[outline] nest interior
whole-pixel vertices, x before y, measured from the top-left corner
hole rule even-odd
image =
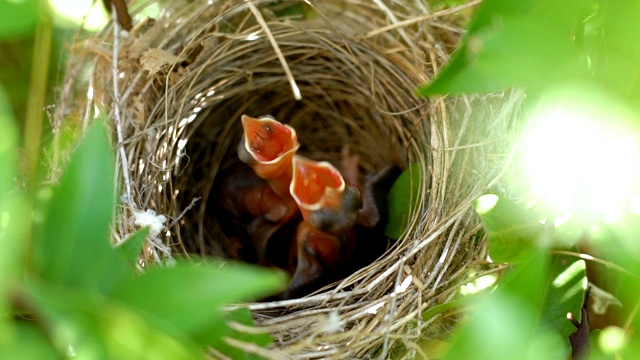
[[[445,331],[441,315],[422,319],[423,312],[454,297],[473,269],[477,271],[485,257],[484,242],[471,203],[501,176],[512,131],[510,120],[518,108],[518,96],[510,93],[483,96],[422,99],[415,95],[415,89],[428,81],[450,56],[462,34],[455,15],[469,6],[433,12],[421,1],[332,1],[313,3],[301,1],[229,1],[148,3],[131,10],[138,25],[125,36],[113,22],[100,35],[76,44],[54,122],[54,129],[68,119],[89,123],[96,105],[108,107],[114,130],[118,174],[123,196],[114,238],[118,241],[138,229],[134,213],[150,209],[169,218],[163,232],[152,234],[141,260],[148,262],[193,254],[235,258],[234,250],[206,209],[216,174],[238,161],[235,150],[241,134],[240,115],[271,115],[297,129],[302,152],[313,158],[339,163],[344,145],[359,156],[362,173],[369,173],[389,163],[405,168],[417,162],[423,179],[408,229],[386,254],[346,279],[305,298],[277,302],[246,304],[255,313],[256,323],[274,335],[275,344],[260,355],[273,358],[361,358],[394,355],[411,357],[420,352],[419,339]],[[150,6],[162,6],[153,20],[144,16]],[[286,315],[272,317],[270,310],[286,311]]]

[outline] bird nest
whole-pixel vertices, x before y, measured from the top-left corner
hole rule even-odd
[[[518,97],[510,93],[473,97],[421,98],[415,95],[416,87],[429,81],[450,56],[460,39],[459,12],[474,4],[432,12],[420,1],[268,1],[150,2],[129,10],[137,24],[127,33],[112,21],[102,34],[74,43],[65,82],[53,121],[54,131],[71,121],[86,125],[98,111],[108,112],[117,150],[117,177],[121,192],[121,205],[113,235],[116,242],[140,228],[140,214],[150,209],[169,220],[152,231],[141,258],[142,265],[197,254],[234,259],[236,253],[206,208],[218,171],[237,161],[236,148],[242,133],[241,114],[256,116],[269,114],[295,128],[305,153],[316,159],[339,162],[345,145],[360,158],[360,167],[365,174],[392,163],[405,169],[415,162],[423,180],[407,229],[398,241],[393,241],[383,256],[344,279],[303,298],[247,304],[253,311],[257,325],[272,333],[276,341],[270,349],[261,350],[261,355],[274,358],[361,358],[393,355],[410,357],[422,351],[418,343],[423,336],[437,337],[448,329],[444,314],[423,317],[426,311],[453,299],[471,275],[485,269],[485,243],[471,203],[499,178],[506,162],[513,131],[510,120],[518,107]],[[56,177],[60,170],[54,165],[50,175]]]

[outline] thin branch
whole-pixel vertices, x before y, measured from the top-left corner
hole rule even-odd
[[[264,19],[258,9],[249,0],[245,0],[249,8],[264,31],[272,46],[281,64],[289,82],[295,99],[297,100],[301,100],[302,96],[299,88],[294,78],[281,50],[278,45],[276,40],[270,30]]]
[[[369,38],[391,30],[397,29],[415,24],[421,22],[444,16],[449,15],[474,6],[480,3],[483,0],[474,0],[467,3],[459,6],[444,10],[434,13],[424,15],[414,18],[398,22],[399,21],[394,21],[392,24],[373,30],[365,34],[362,38]]]
[[[131,187],[129,172],[129,165],[126,153],[123,145],[124,139],[122,128],[121,112],[120,107],[120,96],[118,83],[119,73],[118,63],[119,53],[119,26],[116,18],[117,16],[114,8],[112,15],[113,19],[113,42],[112,65],[112,75],[114,91],[114,101],[113,110],[115,119],[118,142],[118,149],[122,166],[124,180],[125,184],[126,194],[125,205],[133,207]]]
[[[182,219],[186,212],[190,210],[201,198],[197,197],[192,199],[189,205],[185,208],[183,210],[166,228],[170,228],[174,226]]]

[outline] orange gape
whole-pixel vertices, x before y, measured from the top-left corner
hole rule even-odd
[[[318,162],[296,155],[293,159],[293,180],[290,186],[290,192],[301,211],[303,218],[317,229],[332,234],[340,234],[350,229],[356,222],[361,205],[360,193],[355,187],[347,187],[341,174],[334,166],[327,162]]]
[[[295,171],[294,185],[292,191],[302,204],[306,207],[312,207],[315,203],[319,206],[327,205],[335,207],[339,199],[335,194],[344,188],[344,181],[338,170],[328,163],[311,161],[300,156],[296,156]]]
[[[353,188],[347,188],[340,172],[328,162],[318,162],[296,155],[293,159],[293,174],[290,191],[300,210],[304,220],[298,225],[289,256],[290,270],[293,274],[288,288],[284,295],[285,298],[307,293],[311,286],[317,287],[343,276],[355,251],[355,241],[352,228],[355,223],[360,207],[359,192]]]
[[[284,298],[290,298],[305,294],[338,279],[346,274],[356,250],[353,231],[340,235],[332,235],[319,231],[306,221],[302,221],[297,227],[294,240],[291,245],[289,256],[290,271],[292,276],[289,286],[282,296]]]
[[[249,144],[248,148],[258,162],[269,162],[275,160],[296,146],[295,131],[291,128],[268,118],[254,119],[245,115],[241,118],[246,138],[245,146]]]
[[[241,118],[244,131],[243,137],[238,146],[238,155],[241,160],[252,168],[258,176],[266,180],[276,193],[282,197],[289,197],[289,186],[292,174],[292,159],[299,147],[296,131],[292,127],[283,124],[268,116],[253,118],[243,114]]]

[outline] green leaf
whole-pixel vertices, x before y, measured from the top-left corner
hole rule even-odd
[[[610,291],[614,290],[613,294],[622,304],[622,308],[627,311],[638,306],[640,295],[640,250],[637,244],[640,237],[640,214],[626,212],[616,222],[592,228],[589,235],[590,239],[590,244],[593,248],[593,253],[606,260],[623,270],[615,278],[616,287],[603,283]],[[629,315],[628,321],[631,329],[640,329],[640,312],[636,311],[633,316]],[[635,330],[629,349],[634,350],[640,349],[640,333]]]
[[[99,289],[106,293],[127,271],[121,258],[114,250],[108,241],[109,229],[114,211],[113,159],[103,124],[97,121],[88,131],[81,143],[73,154],[67,168],[47,205],[44,222],[36,233],[33,243],[34,262],[39,273],[45,280],[71,286],[80,286]]]
[[[589,14],[590,8],[587,1],[562,0],[554,1],[521,0],[516,2],[509,0],[489,0],[481,3],[476,10],[463,43],[450,61],[431,83],[419,89],[418,93],[423,96],[448,93],[490,92],[510,87],[539,88],[550,82],[559,82],[570,77],[587,74],[587,61],[574,40],[576,29]]]
[[[570,256],[560,255],[548,256],[548,249],[539,246],[529,249],[521,262],[507,271],[495,290],[486,296],[477,297],[479,305],[471,308],[471,319],[456,332],[448,359],[464,358],[519,359],[555,358],[564,359],[569,352],[568,336],[576,329],[566,316],[569,311],[579,318],[584,299],[586,282],[585,265],[584,261]]]
[[[531,331],[531,326],[535,324],[535,311],[519,298],[502,294],[480,302],[477,311],[473,311],[473,319],[464,325],[454,334],[450,350],[444,358],[449,359],[485,359],[500,360],[523,359],[566,359],[566,353],[563,349],[562,339],[555,332]]]
[[[193,359],[200,358],[203,352],[203,348],[175,329],[157,328],[154,323],[148,322],[133,309],[86,290],[33,281],[28,284],[29,293],[39,311],[51,326],[52,341],[60,353],[72,352],[82,359]]]
[[[513,202],[505,198],[499,198],[497,195],[489,194],[483,196],[476,200],[475,205],[476,212],[480,215],[481,220],[488,237],[488,244],[489,254],[494,261],[499,262],[514,262],[522,260],[522,255],[527,253],[528,250],[540,243],[541,237],[544,231],[544,226],[527,210]]]
[[[149,233],[150,227],[144,227],[128,237],[122,243],[118,244],[116,248],[125,258],[129,263],[134,264],[136,263],[140,254],[143,245]]]
[[[447,341],[431,339],[424,339],[419,342],[419,346],[425,354],[427,359],[439,359],[443,358],[450,348],[451,344]]]
[[[566,315],[571,312],[579,321],[581,317],[581,311],[584,301],[587,282],[585,261],[572,256],[562,255],[553,255],[551,260],[545,292],[544,302],[540,312],[541,320],[541,326],[547,329],[551,329],[560,333],[563,338],[568,338],[571,333],[575,332],[576,328],[569,320],[568,322]]]
[[[598,21],[592,29],[594,35],[592,44],[593,50],[590,55],[596,62],[594,68],[599,78],[609,90],[614,92],[638,110],[640,98],[640,70],[637,65],[640,61],[640,29],[637,25],[640,14],[640,2],[635,1],[629,2],[623,7],[609,1],[599,0],[598,5],[598,11],[593,20]]]
[[[635,359],[640,350],[640,338],[631,331],[623,329],[617,326],[609,326],[603,329],[596,329],[591,332],[589,337],[591,350],[589,359],[605,360],[630,359]]]
[[[5,40],[24,36],[33,32],[37,23],[39,11],[38,1],[34,0],[21,0],[17,1],[0,1],[0,40]]]
[[[384,232],[386,236],[395,239],[399,239],[403,233],[407,230],[411,216],[417,212],[420,196],[423,192],[426,185],[423,170],[417,162],[408,167],[397,179],[391,189],[388,196],[388,210],[389,218]]]
[[[13,291],[23,276],[23,255],[27,237],[29,232],[31,209],[30,205],[24,193],[19,192],[15,182],[18,175],[17,170],[18,132],[4,88],[0,87],[0,137],[0,284],[0,349],[13,333],[12,321],[3,315],[10,312],[10,300],[13,296]]]
[[[436,316],[444,313],[454,309],[458,309],[467,306],[474,301],[476,301],[477,297],[471,296],[461,298],[452,300],[435,306],[423,312],[421,316],[423,321],[428,320]]]
[[[218,328],[223,331],[217,339],[210,344],[212,348],[233,359],[262,359],[254,354],[248,353],[231,345],[226,342],[226,338],[230,338],[247,343],[251,343],[261,347],[266,347],[272,343],[273,339],[271,335],[267,331],[255,328],[250,309],[244,308],[240,308],[231,312],[222,314],[225,326]]]
[[[174,267],[153,267],[141,275],[123,282],[115,295],[117,299],[135,308],[148,319],[154,319],[160,325],[164,324],[196,337],[203,344],[208,344],[218,340],[225,332],[220,311],[221,307],[232,302],[239,302],[258,299],[278,292],[286,285],[283,273],[243,264],[194,264],[178,262]]]
[[[0,172],[0,200],[10,191],[16,187],[14,177],[18,175],[17,170],[18,136],[18,131],[14,117],[12,113],[8,96],[4,88],[0,84],[0,127],[3,129],[0,132],[0,169],[3,169]]]
[[[317,15],[316,14],[312,7],[303,2],[297,2],[293,3],[285,2],[278,2],[269,4],[269,9],[273,12],[276,17],[281,19],[286,17],[297,21],[313,18]]]
[[[12,342],[4,343],[0,348],[0,358],[5,359],[59,359],[60,355],[55,350],[39,330],[28,321],[20,321],[15,328],[15,335]]]
[[[532,248],[524,261],[507,271],[496,290],[486,296],[478,297],[477,306],[470,307],[469,319],[458,328],[452,337],[451,349],[445,359],[553,359],[566,359],[568,351],[568,340],[562,338],[558,332],[549,330],[540,326],[540,308],[544,300],[544,293],[547,280],[548,259],[546,249]]]

